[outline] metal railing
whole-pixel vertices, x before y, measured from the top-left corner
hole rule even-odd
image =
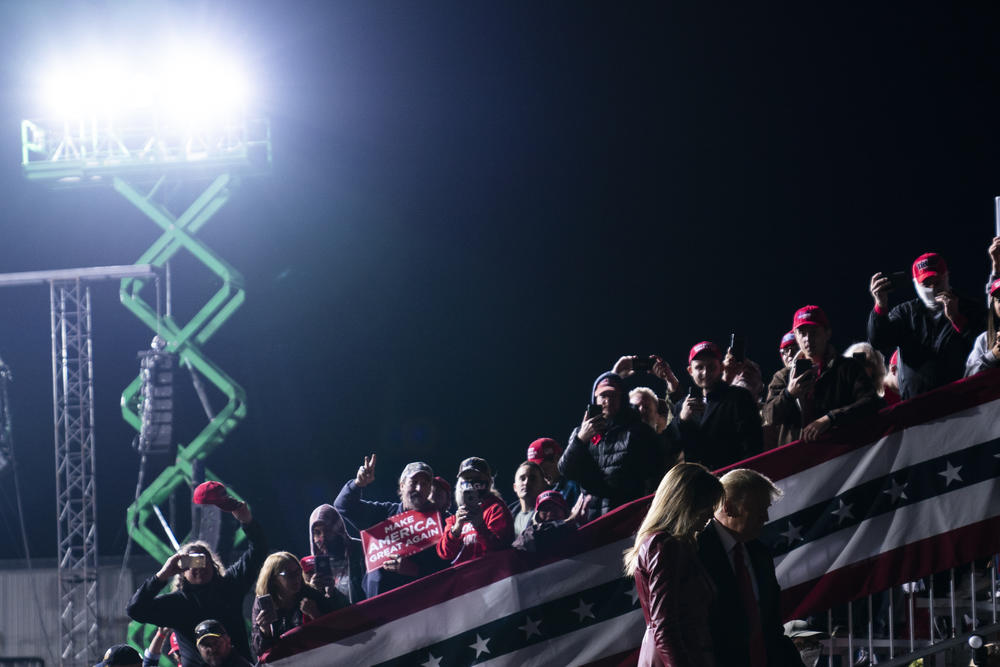
[[[875,664],[891,667],[907,665],[921,657],[925,666],[952,664],[969,664],[968,637],[976,633],[989,641],[1000,633],[997,616],[998,604],[997,575],[998,555],[987,561],[981,560],[883,591],[828,610],[813,619],[812,626],[825,625],[828,638],[823,640],[820,664],[838,664],[830,656],[839,656],[839,665],[866,665]],[[959,652],[954,660],[947,652]]]

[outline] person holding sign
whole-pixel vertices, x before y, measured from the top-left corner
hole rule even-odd
[[[363,500],[363,489],[375,480],[376,454],[365,457],[354,478],[345,484],[335,501],[334,505],[344,519],[361,532],[402,514],[413,511],[438,516],[432,502],[432,485],[434,474],[430,466],[423,462],[410,462],[404,469],[399,478],[398,486],[399,502]],[[366,572],[362,580],[362,586],[367,597],[371,597],[442,569],[448,564],[439,558],[433,549],[425,549],[410,556],[391,555],[380,567]],[[370,552],[366,546],[366,561],[377,552]],[[394,531],[389,530],[384,537],[390,537]],[[436,518],[436,522],[439,529],[442,519]]]
[[[478,457],[470,457],[461,462],[455,492],[458,509],[455,515],[446,519],[444,532],[437,547],[438,555],[454,564],[478,558],[490,551],[505,549],[511,545],[514,537],[513,517],[493,487],[493,473],[487,461]]]

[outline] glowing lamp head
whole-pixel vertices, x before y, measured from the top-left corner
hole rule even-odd
[[[190,122],[217,120],[242,112],[249,100],[249,87],[245,73],[235,62],[220,53],[205,49],[188,48],[176,51],[164,61],[160,78],[163,96],[161,108],[171,119]]]
[[[115,58],[102,53],[66,60],[52,67],[41,79],[42,104],[48,116],[62,120],[81,120],[115,118],[142,111],[154,113],[168,122],[194,124],[218,122],[244,112],[249,102],[249,84],[245,72],[234,60],[219,51],[190,45],[170,49],[163,57],[150,61],[137,60],[133,56]]]

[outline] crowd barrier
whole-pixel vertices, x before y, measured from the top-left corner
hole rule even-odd
[[[828,652],[849,654],[865,647],[903,665],[904,654],[924,652],[975,627],[985,632],[996,622],[995,567],[987,575],[988,560],[1000,551],[1000,371],[990,371],[885,409],[869,420],[842,428],[813,443],[794,442],[735,465],[752,468],[770,477],[785,494],[772,508],[761,539],[773,550],[785,618],[809,618],[834,635],[824,643]],[[623,506],[582,528],[574,552],[541,556],[508,550],[451,568],[324,617],[287,633],[262,662],[280,666],[489,664],[532,665],[625,665],[636,652],[645,626],[632,581],[622,576],[621,558],[647,509],[650,497]],[[941,571],[968,577],[969,600],[963,600],[959,586],[941,596]],[[870,608],[867,633],[858,634],[855,619],[859,609]],[[965,603],[972,621],[959,623]],[[917,590],[925,579],[935,590]]]

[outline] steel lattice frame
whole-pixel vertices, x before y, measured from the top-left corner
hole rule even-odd
[[[0,287],[47,284],[49,288],[53,392],[53,413],[55,452],[58,558],[58,591],[60,606],[60,665],[88,667],[100,656],[103,649],[99,642],[100,621],[97,604],[97,539],[93,371],[90,293],[88,283],[92,281],[136,277],[151,278],[156,275],[149,265],[133,265],[0,274]],[[0,427],[9,429],[9,418]]]
[[[89,287],[78,280],[50,283],[56,476],[58,531],[59,595],[62,611],[60,622],[60,647],[63,664],[89,664],[89,658],[99,655],[97,597],[97,548],[93,373],[90,298]]]

